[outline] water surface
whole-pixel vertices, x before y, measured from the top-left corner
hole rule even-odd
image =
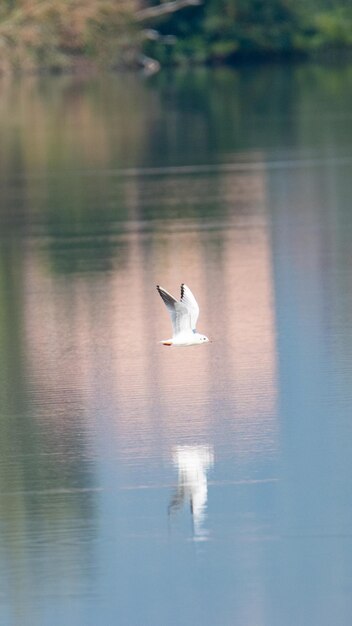
[[[349,624],[352,611],[351,399],[352,261],[351,253],[352,67],[301,66],[165,73],[148,80],[133,75],[92,77],[30,77],[1,85],[0,158],[1,209],[0,220],[0,621],[7,626],[179,625],[324,626]],[[155,288],[157,282],[177,296],[181,281],[190,285],[202,307],[198,327],[213,343],[188,349],[169,349],[157,343],[170,335],[170,318]]]

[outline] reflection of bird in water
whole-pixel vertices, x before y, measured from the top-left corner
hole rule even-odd
[[[196,331],[196,325],[199,314],[199,306],[194,296],[189,288],[185,284],[181,284],[181,299],[178,301],[158,284],[157,289],[165,304],[170,314],[173,328],[173,338],[161,341],[162,345],[184,347],[210,342],[206,336],[201,334]]]
[[[194,538],[198,540],[205,540],[207,534],[202,526],[204,521],[207,501],[207,471],[213,466],[214,458],[213,450],[212,446],[200,445],[198,446],[178,446],[174,449],[173,460],[178,469],[179,475],[177,488],[171,499],[168,509],[169,514],[176,512],[182,507],[185,501],[189,498],[194,530]]]

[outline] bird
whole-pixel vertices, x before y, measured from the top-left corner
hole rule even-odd
[[[206,336],[201,334],[196,331],[196,325],[199,314],[199,306],[193,294],[187,285],[181,283],[181,297],[179,301],[175,299],[172,295],[160,286],[156,287],[167,308],[171,318],[173,329],[173,334],[172,338],[159,342],[165,346],[182,347],[186,347],[194,345],[200,345],[210,341]]]

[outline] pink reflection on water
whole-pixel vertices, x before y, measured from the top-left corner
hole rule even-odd
[[[132,231],[123,235],[124,251],[123,263],[116,262],[110,272],[62,275],[51,272],[43,254],[30,253],[27,266],[25,315],[29,375],[35,400],[40,406],[49,405],[51,410],[40,411],[38,416],[56,430],[71,429],[76,405],[80,428],[89,432],[94,454],[118,455],[126,460],[164,455],[169,459],[171,448],[181,443],[202,445],[215,440],[230,446],[240,458],[273,453],[276,447],[277,427],[275,414],[276,398],[276,354],[270,238],[266,214],[263,208],[264,182],[256,175],[241,209],[227,217],[223,223],[188,221],[157,222],[154,232]],[[197,328],[213,340],[213,344],[179,349],[161,346],[157,342],[170,334],[170,319],[154,287],[158,282],[177,296],[181,281],[189,284],[197,298],[201,310]],[[243,198],[246,176],[224,176],[224,193]],[[132,205],[138,201],[133,195],[129,199]]]

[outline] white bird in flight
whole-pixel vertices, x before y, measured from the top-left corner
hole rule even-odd
[[[173,334],[172,338],[159,342],[164,345],[169,346],[184,347],[206,343],[210,339],[196,331],[196,324],[199,314],[199,306],[194,296],[189,288],[185,284],[181,284],[181,298],[179,302],[169,293],[157,284],[157,289],[165,304],[170,314],[173,328]]]

